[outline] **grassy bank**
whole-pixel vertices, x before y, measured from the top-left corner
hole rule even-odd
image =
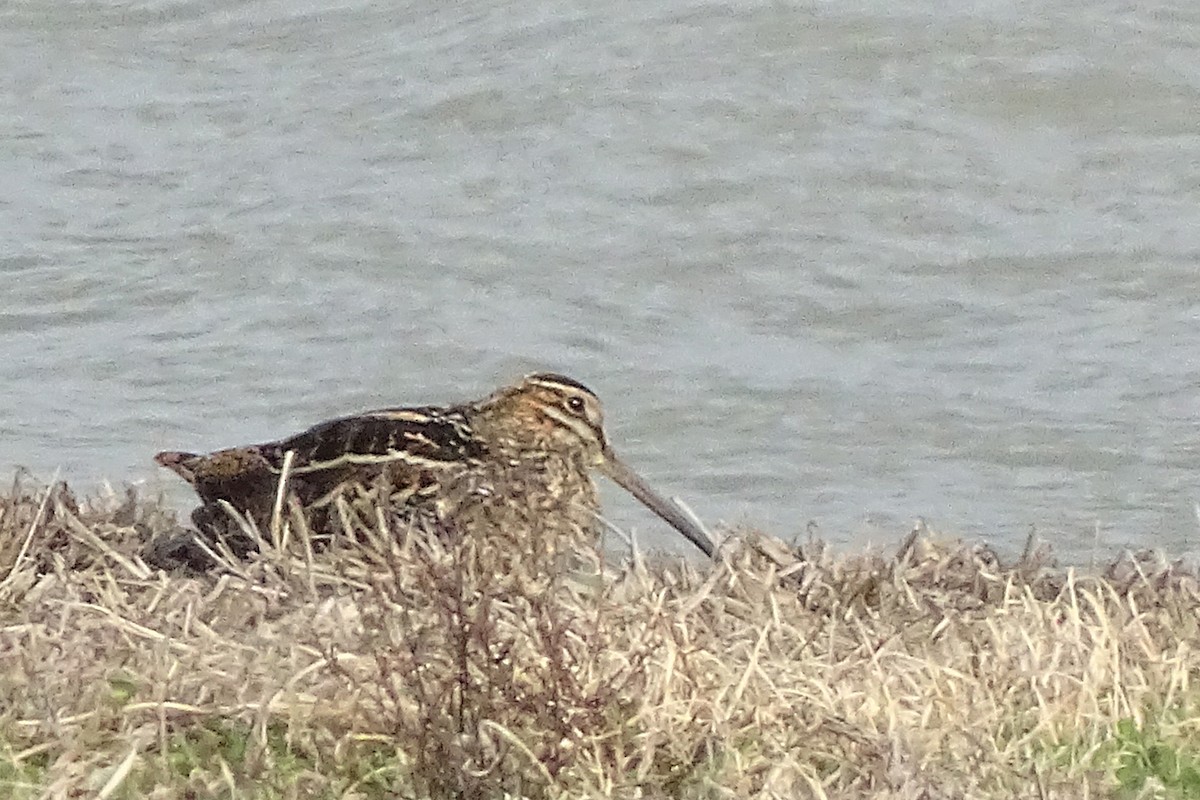
[[[81,500],[64,488],[16,484],[0,502],[0,797],[202,798],[581,797],[1200,797],[1200,698],[1193,683],[1200,669],[1200,595],[1195,575],[1169,563],[1124,557],[1090,576],[1051,566],[1041,552],[1004,565],[987,549],[919,532],[890,553],[833,555],[813,541],[794,548],[763,534],[742,532],[714,565],[602,561],[596,553],[561,575],[505,553],[505,542],[448,547],[414,536],[401,545],[387,532],[312,557],[301,529],[248,565],[231,564],[217,576],[172,575],[147,567],[139,555],[149,538],[174,526],[173,513],[131,494]]]

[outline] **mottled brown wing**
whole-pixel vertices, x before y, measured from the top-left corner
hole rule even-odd
[[[277,481],[288,451],[295,452],[288,483],[304,505],[321,501],[348,481],[370,483],[382,475],[401,494],[425,494],[438,484],[443,477],[476,465],[484,455],[484,448],[474,435],[465,417],[454,409],[424,408],[380,410],[324,422],[292,437],[254,448],[267,462]]]
[[[348,480],[369,481],[387,471],[389,480],[411,484],[415,492],[437,484],[439,475],[477,464],[484,455],[484,447],[473,434],[466,418],[455,409],[408,408],[380,410],[320,423],[297,435],[279,441],[227,449],[203,455],[169,451],[156,455],[156,461],[186,479],[206,503],[225,500],[238,508],[265,508],[273,498],[288,450],[295,452],[288,483],[304,505],[308,505]]]
[[[434,408],[406,408],[381,410],[323,422],[301,433],[283,440],[259,446],[260,451],[275,471],[281,470],[286,452],[295,452],[291,472],[294,476],[358,466],[379,467],[397,462],[419,467],[437,467],[477,462],[484,454],[481,444],[474,436],[466,419],[460,413]]]

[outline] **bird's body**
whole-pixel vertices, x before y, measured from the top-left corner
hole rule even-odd
[[[404,520],[462,536],[476,530],[507,528],[537,542],[538,549],[553,548],[569,534],[593,530],[600,504],[590,470],[602,470],[709,554],[712,546],[703,532],[617,459],[605,437],[599,400],[584,386],[565,376],[540,373],[475,402],[443,407],[429,406],[380,410],[323,422],[303,432],[278,441],[216,451],[206,455],[163,451],[155,460],[192,484],[203,503],[192,516],[200,531],[213,536],[230,529],[221,500],[246,513],[264,530],[269,521],[290,451],[285,485],[318,531],[333,533],[337,500],[381,502]]]

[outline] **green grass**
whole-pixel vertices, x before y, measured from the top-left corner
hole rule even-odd
[[[254,731],[245,721],[235,718],[209,720],[202,724],[189,726],[171,734],[163,751],[142,761],[125,783],[123,797],[141,798],[156,787],[167,785],[193,785],[224,796],[271,800],[287,798],[341,798],[349,794],[367,800],[394,798],[406,788],[400,783],[395,752],[378,744],[352,747],[330,764],[323,764],[316,754],[288,740],[286,728],[278,723],[268,725],[265,731]]]
[[[1164,797],[1185,800],[1200,798],[1200,739],[1193,730],[1190,736],[1181,735],[1182,731],[1169,732],[1155,724],[1141,724],[1129,718],[1117,721],[1112,739],[1101,747],[1097,754],[1098,765],[1103,769],[1111,770],[1123,796],[1138,797],[1149,788],[1160,787]]]
[[[10,745],[0,745],[0,797],[22,800],[39,797],[46,782],[46,776],[50,761],[44,751],[20,758]]]

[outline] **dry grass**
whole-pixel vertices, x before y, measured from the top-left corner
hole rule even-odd
[[[230,562],[215,576],[169,574],[149,568],[139,555],[149,538],[174,526],[173,514],[132,494],[77,501],[65,487],[15,485],[0,505],[0,796],[133,798],[650,797],[1200,797],[1195,677],[1200,666],[1200,596],[1195,575],[1175,565],[1125,557],[1098,576],[1055,568],[1036,552],[1006,567],[989,550],[915,532],[894,555],[830,555],[816,542],[793,548],[760,533],[740,532],[713,565],[629,561],[614,567],[590,552],[568,572],[520,552],[519,538],[472,537],[453,547],[358,522],[359,539],[313,557],[296,515],[281,540],[247,565]]]

